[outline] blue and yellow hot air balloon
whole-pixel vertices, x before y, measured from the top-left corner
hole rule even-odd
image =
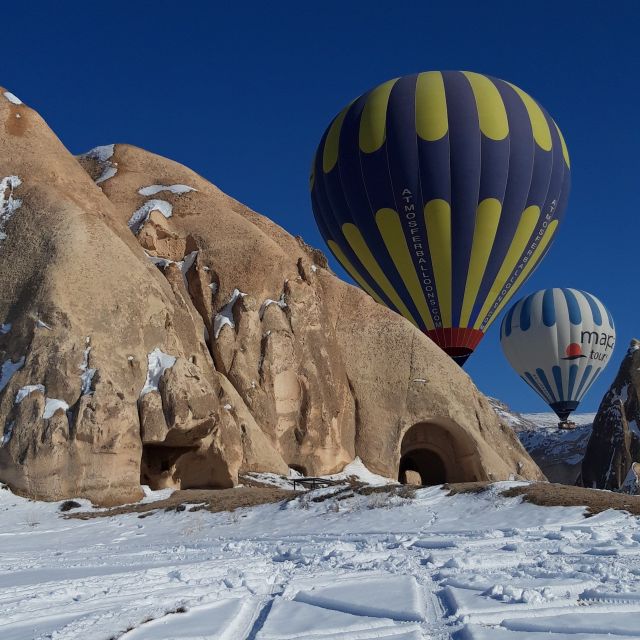
[[[334,256],[365,291],[418,326],[461,365],[475,348],[489,326],[546,253],[566,207],[570,184],[569,156],[561,132],[548,114],[528,94],[510,83],[474,72],[433,71],[392,79],[357,98],[336,116],[323,135],[315,156],[310,179],[313,210],[319,229]]]
[[[510,309],[502,322],[500,336],[503,351],[508,361],[520,376],[556,413],[564,425],[609,361],[615,345],[616,334],[612,316],[603,303],[590,293],[573,289],[550,288],[536,292],[516,302]]]

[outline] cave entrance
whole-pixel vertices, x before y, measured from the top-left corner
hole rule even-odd
[[[141,484],[147,485],[153,490],[168,488],[181,489],[219,489],[230,488],[234,486],[234,479],[228,464],[218,449],[201,450],[198,445],[169,445],[162,443],[143,444],[140,470],[141,474]]]
[[[432,485],[443,484],[447,482],[470,482],[485,478],[475,440],[459,425],[448,418],[435,418],[412,425],[404,433],[401,441],[398,462],[398,479],[401,483],[410,484]]]
[[[438,453],[432,450],[426,449],[414,449],[400,458],[399,481],[404,484],[436,485],[447,483],[447,476],[444,462]]]
[[[167,488],[181,489],[181,479],[178,474],[176,464],[181,457],[197,448],[192,446],[170,446],[154,444],[144,444],[140,469],[141,473],[141,484],[149,486],[153,490]]]

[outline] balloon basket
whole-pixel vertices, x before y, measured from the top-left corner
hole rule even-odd
[[[571,421],[562,421],[558,423],[558,428],[564,430],[572,430],[576,428],[576,423]]]

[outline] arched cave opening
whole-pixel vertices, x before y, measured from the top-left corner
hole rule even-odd
[[[477,446],[474,440],[459,424],[448,418],[434,417],[411,426],[404,433],[399,447],[398,472],[398,481],[408,484],[435,485],[447,483],[470,482],[483,478],[482,466]]]
[[[444,462],[439,454],[432,450],[424,448],[422,449],[415,449],[406,454],[401,457],[399,471],[399,481],[404,484],[419,484],[425,486],[443,484],[447,482],[447,476]]]

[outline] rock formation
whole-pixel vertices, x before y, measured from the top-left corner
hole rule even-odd
[[[323,254],[231,198],[184,166],[129,145],[101,146],[78,158],[72,157],[36,112],[18,101],[5,100],[0,94],[0,283],[0,480],[28,496],[50,500],[82,495],[105,505],[138,499],[141,481],[155,487],[231,487],[248,470],[287,473],[289,466],[311,475],[336,472],[357,455],[375,472],[397,478],[402,457],[405,471],[421,471],[430,454],[439,457],[446,480],[541,478],[541,473],[466,374],[414,326],[331,274]]]
[[[593,425],[593,429],[582,465],[581,482],[584,487],[614,490],[620,489],[627,479],[627,486],[634,479],[629,475],[634,462],[640,462],[640,341],[633,340],[614,381],[601,403]]]

